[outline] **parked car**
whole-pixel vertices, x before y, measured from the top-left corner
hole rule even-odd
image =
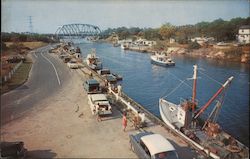
[[[78,64],[76,60],[70,60],[67,64],[69,68],[74,69],[78,68]]]
[[[178,159],[178,155],[175,149],[171,143],[165,138],[163,136],[159,134],[155,134],[151,132],[142,132],[135,135],[130,135],[130,142],[132,151],[136,153],[139,158],[150,159]]]
[[[64,63],[68,63],[71,59],[70,57],[65,57],[63,60]]]
[[[110,104],[105,94],[89,94],[88,96],[89,104],[91,109],[92,115],[97,114],[97,111],[100,110],[100,115],[105,115],[112,114],[112,109]]]
[[[9,159],[24,158],[26,155],[27,151],[28,150],[24,148],[24,142],[20,141],[16,142],[1,142],[0,145],[0,149],[1,159]]]
[[[65,53],[61,53],[59,56],[59,58],[63,60],[64,59],[69,56]]]
[[[88,94],[95,93],[101,93],[100,84],[97,80],[93,79],[89,79],[91,80],[86,80],[83,84],[84,88]]]

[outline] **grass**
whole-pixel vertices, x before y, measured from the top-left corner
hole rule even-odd
[[[1,90],[1,94],[5,93],[22,85],[28,78],[29,74],[32,64],[33,63],[29,60],[27,60],[27,61],[21,64],[20,66],[13,75],[11,79],[9,81],[2,85]]]
[[[23,44],[25,48],[26,47],[27,47],[31,49],[35,49],[46,45],[49,44],[44,42],[39,41],[37,42],[19,42],[19,44]],[[14,43],[15,42],[5,42],[6,46],[8,47]]]

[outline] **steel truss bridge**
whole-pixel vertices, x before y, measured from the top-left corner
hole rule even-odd
[[[78,39],[82,39],[88,37],[98,36],[101,32],[100,28],[97,26],[92,25],[88,24],[67,24],[60,27],[56,30],[55,34],[58,39],[71,39],[69,40]]]

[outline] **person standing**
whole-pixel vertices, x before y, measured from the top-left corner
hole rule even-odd
[[[101,116],[101,110],[98,102],[98,105],[96,109],[97,109],[97,120],[98,122],[102,121]]]
[[[126,112],[123,113],[122,123],[123,127],[123,128],[124,133],[127,126],[127,121]]]

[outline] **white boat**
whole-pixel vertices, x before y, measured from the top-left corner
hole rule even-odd
[[[96,56],[95,50],[91,50],[93,51],[91,53],[87,55],[86,60],[87,65],[92,69],[94,70],[98,70],[102,69],[102,63],[99,58],[99,57]]]
[[[159,98],[159,106],[160,114],[162,119],[170,128],[195,146],[202,151],[204,151],[209,156],[215,159],[234,158],[249,158],[249,149],[237,140],[228,134],[224,132],[216,122],[216,120],[220,111],[223,101],[224,94],[226,90],[234,77],[230,77],[205,105],[196,111],[198,103],[196,99],[196,91],[197,69],[197,65],[195,65],[193,79],[194,79],[193,86],[193,96],[191,100],[186,99],[182,99],[179,105],[173,103],[163,98]],[[206,109],[216,98],[217,102],[209,116],[207,120],[203,123],[201,121],[200,116]]]
[[[130,43],[124,42],[126,43],[121,43],[121,49],[125,50],[129,49],[129,47]]]
[[[151,55],[150,59],[151,57],[151,62],[154,64],[162,66],[175,66],[175,62],[168,56],[164,55],[166,54],[161,54],[157,53],[153,55]]]

